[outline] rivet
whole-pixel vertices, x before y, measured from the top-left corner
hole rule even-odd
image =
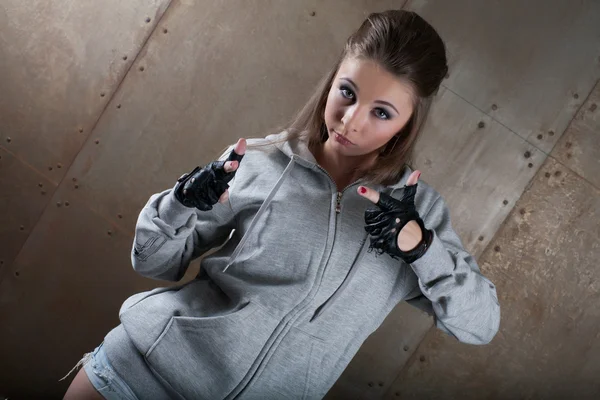
[[[67,200],[65,203],[65,206],[69,206],[70,204]]]
[[[545,174],[545,178],[546,176],[547,178],[551,176],[552,175],[548,172],[546,172]]]
[[[530,168],[534,167],[533,166],[533,163],[529,163],[528,166]]]
[[[110,230],[108,230],[107,233],[110,237],[112,235],[112,231]]]
[[[494,249],[494,251],[499,252],[500,251],[500,247],[499,246],[495,246]]]
[[[83,128],[79,128],[79,132],[82,133],[83,133]]]
[[[569,160],[572,156],[572,154],[571,153],[567,153],[567,158],[569,158]]]
[[[537,139],[541,140],[543,137],[542,133],[541,135],[540,133],[538,136],[537,134]]]
[[[379,382],[379,386],[381,387],[385,384],[383,382]]]
[[[41,193],[43,195],[47,194],[46,193],[46,191],[42,190]]]
[[[405,345],[403,349],[404,351],[408,351],[409,350],[409,346]]]
[[[127,60],[128,56],[127,58],[127,55],[125,55],[121,58],[124,60]]]
[[[60,168],[58,169],[62,168],[62,164],[60,163],[58,163],[57,166],[57,168]]]
[[[123,218],[122,214],[119,214],[117,215],[119,219],[122,219]]]
[[[495,110],[494,111],[498,109],[496,108],[498,108],[496,104],[492,104],[491,108],[493,109],[491,110]]]
[[[483,241],[484,240],[484,236],[479,236],[478,239],[479,241]]]
[[[77,182],[77,178],[75,177],[73,177],[72,180],[73,182]]]
[[[400,396],[400,394],[401,393],[397,392],[396,391],[395,396]]]
[[[61,202],[60,201],[56,203],[57,207],[60,207],[61,206]]]
[[[21,225],[20,228],[21,231],[25,229],[23,225]]]
[[[48,169],[50,171],[54,170],[53,169],[53,167],[49,166]]]
[[[118,110],[119,109],[121,108],[121,104],[119,104],[116,106]]]
[[[426,359],[424,355],[423,354],[420,358],[420,360],[421,362],[425,362]]]
[[[315,16],[316,14],[315,10],[314,12],[313,10],[310,14],[311,16]]]
[[[503,200],[503,204],[506,205],[508,204],[508,202],[505,198],[505,200]]]
[[[39,188],[40,187],[43,187],[43,184],[42,183],[38,183]]]
[[[164,34],[167,34],[168,32],[167,28],[164,28],[163,31]]]
[[[4,260],[0,260],[0,265],[3,265],[4,264]]]
[[[485,123],[482,121],[481,120],[478,124],[478,128],[480,128],[480,129],[485,127]]]
[[[527,150],[524,154],[525,159],[526,158],[529,158],[531,155],[532,154],[528,151]]]
[[[368,385],[369,387],[373,387],[373,382],[369,382]]]
[[[75,186],[74,184],[75,189],[78,189],[79,187],[80,186],[76,184]]]
[[[17,270],[15,273],[16,278],[17,277],[21,276],[20,275],[20,274]]]
[[[554,135],[554,131],[553,130],[549,130],[548,133],[551,137],[552,136]]]
[[[9,137],[8,136],[6,140],[9,144],[10,143],[12,139]]]
[[[554,175],[558,177],[559,176],[561,175],[561,171],[559,170],[555,172]]]
[[[99,140],[98,139],[94,141],[96,142],[94,143],[99,144]]]
[[[150,16],[149,18],[148,16],[145,20],[146,23],[149,23],[151,20]]]
[[[571,142],[566,142],[565,145],[566,148],[571,148],[572,144]]]
[[[140,71],[144,71],[144,67],[142,66],[140,66],[139,69]]]
[[[595,103],[592,103],[589,109],[589,111],[593,112],[594,111],[596,110],[597,106]]]
[[[100,95],[102,97],[106,96],[104,95],[106,94],[102,92]]]
[[[524,208],[521,208],[519,212],[520,212],[521,215],[525,215],[526,211]]]
[[[573,96],[574,99],[578,99],[579,97],[580,96],[576,93],[574,93]]]

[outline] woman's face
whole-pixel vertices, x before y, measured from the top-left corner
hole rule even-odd
[[[383,146],[401,130],[409,119],[413,111],[413,94],[410,86],[387,71],[374,61],[351,58],[346,58],[342,63],[332,83],[325,107],[325,121],[329,135],[326,146],[342,155],[349,156],[362,156],[373,152]]]

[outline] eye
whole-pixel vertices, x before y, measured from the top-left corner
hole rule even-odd
[[[341,86],[340,89],[342,96],[348,99],[354,99],[355,96],[354,93],[349,87],[345,86]]]
[[[377,108],[373,110],[377,118],[384,120],[386,120],[390,118],[390,114],[385,110],[381,108]]]

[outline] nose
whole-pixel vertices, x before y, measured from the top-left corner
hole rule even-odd
[[[355,104],[347,109],[343,116],[341,120],[346,130],[349,131],[360,132],[365,122],[365,114],[358,105]]]

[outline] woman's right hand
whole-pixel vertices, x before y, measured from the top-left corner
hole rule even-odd
[[[195,207],[203,211],[211,210],[213,205],[219,202],[225,202],[228,197],[228,183],[233,178],[246,151],[246,140],[241,137],[238,141],[226,161],[213,161],[202,168],[197,167],[192,171],[183,175],[179,180],[174,190],[175,197],[184,205],[188,207]]]

